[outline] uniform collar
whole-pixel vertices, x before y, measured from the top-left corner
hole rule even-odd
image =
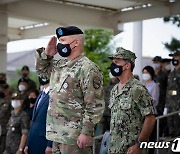
[[[72,60],[67,62],[67,66],[70,68],[80,59],[85,56],[83,55],[85,54],[81,54],[81,55]]]
[[[118,83],[116,89],[117,93],[117,97],[118,96],[127,91],[129,91],[129,90],[131,87],[131,83],[132,83],[134,79],[133,75],[123,87],[121,91],[122,92],[118,92]]]

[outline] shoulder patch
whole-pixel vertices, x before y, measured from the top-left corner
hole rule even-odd
[[[97,75],[95,78],[94,76],[93,82],[93,86],[95,89],[99,89],[101,84],[101,81],[99,77]]]

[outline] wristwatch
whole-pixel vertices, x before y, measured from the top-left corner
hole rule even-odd
[[[23,150],[23,148],[19,148],[19,151],[22,152]]]
[[[140,149],[140,146],[142,142],[138,140],[136,143],[136,144]]]

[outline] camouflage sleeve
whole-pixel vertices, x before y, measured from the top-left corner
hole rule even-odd
[[[1,107],[0,112],[0,119],[5,117],[5,114],[6,116],[9,111],[10,113],[11,107],[11,100],[9,99],[5,100],[3,101],[5,101]]]
[[[38,49],[37,49],[35,54],[36,62],[35,61],[36,68],[38,75],[43,76],[50,78],[51,72],[53,68],[53,63],[54,61],[52,56],[49,56],[45,54],[45,48],[40,48]]]
[[[29,117],[26,112],[23,111],[20,118],[21,118],[21,133],[24,134],[28,134],[28,132],[30,128],[30,121]]]
[[[103,76],[99,70],[91,69],[89,72],[89,70],[85,72],[85,76],[84,81],[82,86],[84,97],[85,106],[85,110],[83,120],[83,125],[81,133],[91,136],[94,128],[95,124],[99,122],[103,114],[105,105],[103,93]]]
[[[137,105],[140,111],[142,116],[145,116],[151,114],[155,114],[154,108],[153,105],[153,100],[152,98],[145,87],[143,87],[139,86],[139,87],[134,88],[133,93],[133,99]]]

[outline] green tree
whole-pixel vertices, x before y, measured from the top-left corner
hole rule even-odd
[[[109,67],[111,62],[110,61],[108,58],[108,56],[111,52],[111,47],[108,45],[112,38],[113,38],[112,33],[113,32],[109,30],[95,29],[85,30],[85,45],[84,49],[85,49],[86,56],[99,66],[103,73],[104,77],[104,83],[107,84],[109,80],[109,74],[108,67]]]
[[[180,40],[177,39],[173,37],[170,43],[164,43],[165,46],[170,52],[174,52],[178,49],[180,49]]]
[[[179,48],[180,50],[180,40],[177,39],[173,37],[171,41],[168,43],[169,42],[164,43],[165,47],[171,52],[174,52],[178,50]],[[177,15],[168,17],[164,17],[164,22],[168,22],[169,23],[170,22],[177,26],[178,27],[180,27],[180,14]]]
[[[177,15],[166,17],[164,17],[164,22],[171,22],[179,27],[180,27],[180,14],[177,14]]]

